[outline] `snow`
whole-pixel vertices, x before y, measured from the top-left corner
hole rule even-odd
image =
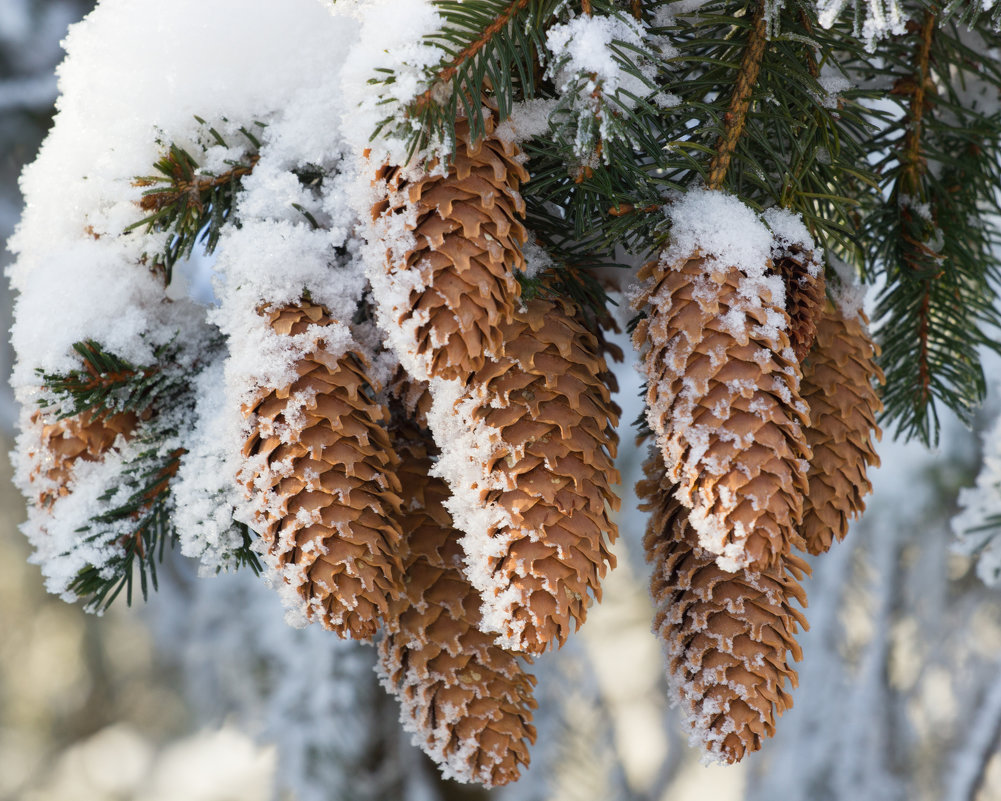
[[[389,116],[400,120],[408,104],[428,88],[436,68],[446,55],[442,49],[422,39],[441,28],[442,21],[433,3],[428,0],[376,0],[366,3],[350,0],[341,4],[360,23],[351,48],[345,60],[343,82],[345,89],[344,128],[348,141],[359,152],[370,148],[373,163],[405,164],[408,147],[407,135],[414,130],[405,130],[402,136],[391,130],[376,139],[372,138],[380,123]],[[392,72],[392,82],[386,82],[386,72]]]
[[[856,18],[856,35],[863,41],[870,52],[874,51],[876,44],[879,40],[891,35],[899,35],[904,33],[907,16],[899,0],[851,0]],[[830,28],[844,12],[850,0],[818,0],[817,4],[820,23],[824,28]],[[857,20],[861,19],[863,8],[865,17],[860,29]]]
[[[554,125],[566,125],[573,139],[575,155],[582,163],[592,167],[596,166],[602,141],[629,137],[618,121],[622,109],[633,109],[638,99],[649,97],[656,103],[666,107],[677,104],[677,98],[658,90],[656,54],[651,48],[646,26],[629,15],[621,13],[615,16],[584,15],[551,26],[546,33],[546,43],[551,56],[546,73],[556,84],[561,100],[551,119]]]
[[[737,267],[750,279],[762,278],[769,266],[773,236],[753,211],[733,195],[713,190],[694,189],[672,200],[666,211],[671,223],[671,237],[669,246],[663,251],[659,261],[663,264],[672,264],[698,251],[707,258],[707,269]]]
[[[460,540],[466,555],[465,576],[481,596],[481,631],[498,634],[497,645],[517,649],[520,645],[521,631],[512,626],[513,609],[525,602],[515,580],[494,570],[499,560],[508,552],[511,541],[518,533],[511,531],[512,521],[509,513],[496,502],[484,503],[482,497],[491,490],[507,488],[500,473],[489,470],[492,457],[503,444],[501,432],[476,419],[476,410],[488,401],[477,396],[475,389],[468,394],[460,382],[435,379],[431,385],[433,403],[427,419],[442,451],[431,473],[447,481],[452,494],[446,503],[455,527],[465,534]]]

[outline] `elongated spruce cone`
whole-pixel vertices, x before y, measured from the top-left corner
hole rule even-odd
[[[768,286],[751,284],[737,268],[714,269],[698,254],[671,264],[648,263],[641,274],[650,284],[634,305],[647,314],[634,331],[634,343],[643,356],[647,382],[647,418],[665,458],[670,480],[678,485],[679,500],[691,510],[690,521],[703,548],[717,555],[723,570],[753,565],[759,569],[778,565],[784,553],[804,545],[800,533],[810,451],[803,428],[809,423],[808,408],[799,395],[800,372],[787,335],[788,316],[780,304],[772,302]]]
[[[479,596],[463,574],[463,553],[451,519],[443,504],[450,492],[442,479],[429,476],[435,448],[429,433],[410,423],[394,430],[394,443],[401,460],[399,473],[406,502],[401,516],[404,538],[405,591],[402,597],[392,603],[385,636],[379,645],[380,667],[386,687],[400,699],[403,726],[415,734],[415,742],[439,764],[446,778],[477,782],[489,787],[514,781],[529,762],[529,745],[536,740],[532,719],[534,677],[527,671],[527,661],[493,644],[493,637],[479,631]]]
[[[819,322],[816,343],[803,365],[802,395],[811,409],[811,425],[805,430],[813,452],[809,475],[809,492],[805,501],[802,531],[808,552],[815,554],[827,551],[835,539],[839,541],[846,536],[850,519],[860,516],[865,509],[864,496],[873,490],[867,475],[867,469],[880,463],[872,441],[882,436],[876,419],[883,407],[873,383],[885,380],[875,361],[877,349],[869,335],[864,314],[847,316],[829,304]]]
[[[760,570],[743,568],[731,573],[718,568],[713,555],[700,548],[697,535],[688,524],[688,512],[675,498],[674,488],[666,478],[661,454],[655,452],[645,466],[647,478],[636,486],[643,508],[651,513],[644,540],[646,558],[652,565],[651,592],[656,610],[654,628],[664,643],[673,698],[687,714],[693,744],[700,744],[717,760],[729,763],[739,761],[747,752],[761,749],[763,739],[774,735],[776,718],[793,704],[786,683],[796,688],[799,679],[788,658],[789,651],[797,662],[802,654],[795,638],[798,628],[808,629],[806,620],[792,602],[806,606],[806,596],[798,581],[810,570],[798,556],[784,554],[776,567]]]
[[[263,537],[269,556],[289,585],[296,590],[307,619],[318,621],[341,636],[371,638],[402,585],[402,565],[398,552],[402,535],[397,520],[401,501],[396,458],[383,425],[388,416],[385,407],[375,400],[364,356],[354,349],[337,355],[328,350],[321,328],[337,325],[321,307],[306,303],[266,312],[274,332],[284,336],[304,334],[311,325],[320,326],[314,349],[294,365],[299,377],[290,385],[264,392],[253,408],[245,409],[251,429],[244,446],[245,466],[240,475],[254,503],[257,530]]]
[[[592,595],[600,601],[600,579],[615,560],[608,547],[618,534],[607,507],[618,508],[619,500],[611,488],[620,479],[613,462],[617,447],[618,410],[602,377],[609,372],[596,337],[575,320],[575,307],[559,301],[538,299],[528,302],[504,328],[505,357],[489,362],[474,374],[469,385],[480,402],[474,417],[486,425],[495,444],[486,468],[491,488],[482,500],[499,511],[501,523],[490,526],[482,543],[467,530],[466,546],[474,583],[482,593],[487,628],[501,633],[500,643],[517,650],[539,654],[552,643],[562,644],[571,631],[571,621],[582,624]]]
[[[521,221],[526,208],[519,192],[520,183],[529,179],[516,145],[496,138],[493,114],[485,117],[485,137],[481,142],[472,141],[467,120],[457,121],[455,151],[446,175],[438,174],[436,162],[425,171],[383,165],[376,177],[376,185],[384,188],[386,197],[373,207],[373,217],[387,242],[388,269],[403,292],[409,290],[409,304],[395,312],[396,322],[412,334],[417,355],[431,378],[464,379],[483,365],[488,357],[502,353],[501,325],[510,320],[521,290],[515,274],[525,268],[521,248],[527,236]],[[416,237],[416,246],[403,256],[394,253],[390,240],[399,235],[400,215],[405,228]]]
[[[789,338],[797,361],[802,362],[809,352],[816,338],[818,321],[823,311],[826,299],[826,283],[824,271],[813,253],[806,252],[797,246],[782,255],[773,254],[776,272],[784,278],[786,285],[786,309],[790,319]]]
[[[89,410],[74,416],[46,423],[40,411],[36,411],[32,416],[32,423],[41,424],[39,447],[28,454],[34,465],[29,479],[40,486],[36,503],[39,508],[50,509],[57,499],[70,493],[74,467],[77,461],[98,461],[111,450],[119,435],[128,440],[133,434],[139,421],[133,412],[122,412],[114,414],[101,413],[95,416]]]

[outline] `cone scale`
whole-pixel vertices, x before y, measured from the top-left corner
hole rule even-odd
[[[619,505],[611,486],[619,479],[614,466],[619,412],[603,379],[609,372],[596,337],[575,320],[575,307],[560,301],[537,299],[528,302],[504,329],[505,357],[489,362],[471,377],[468,389],[474,408],[471,418],[488,432],[493,445],[483,469],[482,490],[472,489],[474,500],[495,515],[483,533],[475,522],[466,526],[464,539],[471,579],[483,595],[484,629],[500,634],[499,641],[510,648],[536,654],[564,641],[573,628],[582,624],[592,596],[600,600],[600,579],[615,560],[608,547],[618,534],[608,510]]]
[[[70,493],[74,467],[77,461],[98,461],[111,450],[119,436],[129,439],[133,434],[139,421],[133,412],[123,412],[111,415],[104,413],[96,415],[87,412],[50,423],[44,422],[40,412],[36,411],[32,416],[32,422],[41,425],[39,447],[28,455],[35,463],[29,480],[39,483],[40,487],[36,502],[40,508],[50,509],[57,499]]]

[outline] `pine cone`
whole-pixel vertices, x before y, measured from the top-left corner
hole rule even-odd
[[[486,627],[501,633],[500,642],[516,650],[540,654],[552,642],[563,643],[570,632],[571,619],[582,625],[592,593],[600,601],[599,579],[615,560],[608,547],[618,533],[605,505],[618,508],[619,500],[610,487],[620,479],[614,465],[619,411],[601,377],[609,371],[594,335],[574,320],[574,308],[562,302],[538,299],[529,302],[504,329],[505,357],[485,364],[471,379],[471,387],[479,401],[474,417],[486,424],[495,442],[487,467],[489,489],[480,499],[500,512],[500,523],[488,527],[487,539],[469,547],[479,532],[465,539],[473,582],[483,594]]]
[[[651,591],[656,609],[654,628],[663,641],[667,657],[669,681],[676,700],[687,713],[693,744],[700,743],[717,759],[731,764],[761,748],[763,738],[774,735],[775,719],[793,704],[785,685],[797,686],[798,678],[786,655],[788,650],[798,662],[802,654],[795,640],[798,625],[808,629],[804,615],[792,606],[794,600],[805,607],[807,598],[798,582],[810,569],[795,555],[784,555],[777,566],[761,570],[743,568],[732,573],[720,570],[713,555],[699,547],[697,535],[688,524],[688,512],[675,497],[674,486],[666,479],[662,456],[655,452],[645,466],[647,478],[636,486],[642,509],[652,512],[644,540],[647,561],[652,563]]]
[[[436,164],[415,176],[412,170],[386,165],[379,170],[375,182],[386,187],[386,198],[373,207],[373,218],[380,221],[387,241],[398,235],[396,215],[416,214],[405,222],[417,243],[403,258],[394,258],[391,247],[387,254],[389,271],[413,271],[414,276],[400,282],[409,293],[409,301],[396,311],[397,322],[406,329],[412,329],[416,351],[430,376],[448,379],[465,378],[502,350],[501,325],[510,319],[521,290],[514,273],[525,268],[521,249],[527,234],[519,219],[524,217],[525,205],[518,190],[521,182],[528,180],[517,146],[495,137],[493,114],[485,117],[485,139],[473,143],[466,119],[457,121],[454,158],[445,176],[436,173]],[[420,284],[411,285],[419,275]]]
[[[815,254],[805,252],[800,247],[795,247],[784,254],[775,258],[775,269],[786,281],[786,309],[790,317],[789,337],[797,361],[801,363],[811,349],[816,338],[818,320],[822,313],[826,299],[826,282],[823,268],[814,267],[816,275],[810,275],[810,267],[816,264]]]
[[[95,416],[88,411],[50,423],[44,423],[41,411],[35,411],[31,418],[33,423],[41,423],[40,444],[38,450],[28,454],[35,464],[30,476],[31,481],[37,481],[44,475],[36,504],[41,508],[50,509],[57,499],[68,494],[74,466],[78,460],[89,461],[98,461],[111,449],[119,435],[129,440],[140,422],[133,412],[122,412],[114,414],[103,412]]]
[[[791,548],[804,546],[798,528],[801,523],[809,449],[802,426],[808,423],[808,408],[799,395],[800,370],[789,344],[787,313],[769,301],[766,288],[750,287],[751,293],[741,294],[743,275],[738,269],[715,270],[698,254],[670,265],[647,264],[639,277],[653,280],[634,305],[647,313],[634,332],[634,344],[643,354],[648,382],[647,417],[667,462],[669,479],[679,484],[679,499],[691,509],[690,520],[702,547],[718,555],[722,569],[776,566]],[[764,300],[757,308],[746,298],[760,293]]]
[[[404,545],[405,594],[391,605],[386,637],[379,643],[380,665],[387,688],[401,699],[403,727],[416,734],[418,744],[440,765],[446,778],[475,781],[489,787],[517,780],[522,765],[529,765],[529,744],[535,742],[535,730],[530,721],[536,704],[532,694],[535,680],[521,659],[493,644],[491,637],[479,631],[479,596],[462,573],[463,553],[449,515],[442,504],[449,494],[444,481],[429,476],[435,446],[428,433],[410,423],[394,431],[394,441],[402,460],[399,473],[407,503],[401,518],[406,539]]]
[[[873,489],[867,475],[867,469],[880,463],[871,438],[880,439],[881,433],[876,420],[883,406],[873,385],[874,378],[882,384],[883,374],[875,362],[877,350],[868,333],[865,315],[847,317],[829,304],[819,320],[816,344],[803,365],[802,395],[811,409],[811,424],[805,431],[813,452],[809,475],[809,492],[805,500],[802,530],[808,551],[814,555],[827,551],[835,538],[839,541],[845,537],[850,519],[861,515],[865,507],[863,497]]]
[[[328,350],[322,332],[316,337],[315,348],[294,365],[299,377],[291,385],[264,393],[253,407],[245,409],[252,427],[243,449],[247,462],[240,476],[254,502],[256,526],[282,576],[297,591],[308,619],[319,619],[323,625],[341,635],[369,639],[401,590],[400,529],[396,521],[401,501],[396,458],[383,425],[389,415],[375,399],[364,356],[354,349],[337,356]],[[306,303],[267,312],[272,329],[280,335],[301,335],[312,325],[324,327],[336,325],[322,307]]]

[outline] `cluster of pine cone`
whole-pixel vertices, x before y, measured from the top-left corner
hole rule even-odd
[[[277,336],[310,336],[314,346],[294,364],[297,379],[288,386],[262,388],[245,411],[248,432],[240,481],[257,509],[255,525],[270,563],[296,594],[305,616],[346,637],[368,639],[383,631],[378,647],[384,683],[401,700],[403,723],[449,776],[493,786],[517,779],[534,738],[531,657],[559,644],[583,621],[612,557],[617,409],[600,319],[554,291],[523,299],[518,278],[526,235],[519,184],[528,178],[515,144],[498,139],[490,116],[485,138],[473,142],[466,123],[459,123],[453,160],[446,170],[380,166],[375,175],[382,199],[372,211],[376,229],[409,231],[412,243],[402,257],[390,249],[385,274],[410,290],[406,303],[381,309],[382,322],[405,332],[411,344],[390,387],[376,386],[362,347],[332,350],[324,332],[343,325],[311,301],[260,309]],[[791,604],[806,601],[798,582],[808,568],[793,549],[818,553],[845,535],[848,519],[861,511],[876,411],[874,348],[859,317],[845,317],[826,301],[823,285],[805,269],[806,253],[778,253],[772,269],[788,281],[785,330],[741,338],[717,323],[738,296],[739,271],[710,270],[716,293],[699,292],[708,272],[700,253],[676,263],[647,265],[635,339],[647,366],[655,448],[638,491],[652,515],[644,544],[654,569],[655,626],[667,648],[671,676],[696,730],[715,754],[734,762],[773,732],[775,716],[791,704],[785,681],[796,679],[786,657],[804,617]],[[484,446],[473,479],[431,475],[445,443],[431,412],[445,386]],[[76,458],[94,458],[133,422],[116,418],[61,421],[45,442],[60,443],[54,470],[67,472]],[[484,513],[452,517],[454,497]],[[716,432],[705,441],[693,441],[692,431]]]
[[[847,315],[826,299],[823,271],[806,269],[813,254],[777,248],[767,272],[786,279],[783,305],[764,297],[760,307],[750,309],[740,291],[741,271],[695,253],[671,263],[652,262],[640,273],[646,284],[634,305],[646,315],[634,332],[634,343],[641,352],[648,381],[648,420],[656,441],[636,492],[651,515],[643,544],[653,568],[651,591],[656,608],[655,627],[665,645],[672,691],[688,715],[694,735],[715,758],[732,764],[758,748],[775,731],[775,718],[793,703],[785,683],[796,686],[797,676],[787,657],[802,658],[794,636],[807,622],[793,603],[807,603],[800,581],[810,569],[795,550],[821,554],[846,535],[849,521],[864,510],[863,496],[871,490],[866,469],[879,463],[871,440],[879,435],[876,417],[881,408],[873,381],[883,381],[861,311]],[[734,309],[750,318],[737,332],[726,320]],[[778,315],[784,326],[768,325]]]

